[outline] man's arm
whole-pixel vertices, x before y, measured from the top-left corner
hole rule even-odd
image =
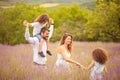
[[[50,28],[49,29],[50,31],[48,39],[50,39],[52,37],[54,26],[54,20],[51,18],[49,18]]]
[[[34,44],[35,42],[34,38],[32,37],[30,37],[29,28],[27,25],[25,33],[25,38],[29,43]]]
[[[50,31],[48,39],[50,39],[51,38],[53,33],[54,25],[53,24],[49,26],[51,27],[49,29]]]

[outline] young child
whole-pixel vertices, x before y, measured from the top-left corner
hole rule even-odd
[[[91,68],[91,73],[90,80],[102,80],[102,73],[103,71],[107,72],[106,65],[105,67],[106,62],[108,59],[106,52],[107,53],[105,50],[98,48],[99,49],[95,49],[92,53],[93,61],[91,63],[87,68],[89,71]]]
[[[35,19],[35,22],[31,23],[30,23],[26,20],[25,19],[23,23],[25,26],[29,26],[33,27],[33,36],[38,38],[40,42],[40,47],[39,45],[40,48],[40,52],[39,53],[42,57],[46,57],[45,56],[42,51],[42,49],[43,41],[44,41],[40,34],[41,28],[45,27],[49,22],[52,26],[54,24],[52,19],[47,16],[49,15],[45,14],[43,14],[39,16]],[[47,44],[47,53],[51,56],[52,55],[50,51],[48,49],[48,42],[50,41],[46,40]]]

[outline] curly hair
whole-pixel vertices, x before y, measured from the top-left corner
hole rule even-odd
[[[98,48],[99,49],[95,49],[92,53],[93,59],[101,64],[105,64],[108,59],[107,53],[104,49]]]

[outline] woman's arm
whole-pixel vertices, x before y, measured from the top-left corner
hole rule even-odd
[[[50,31],[48,39],[49,40],[52,36],[54,28],[54,20],[51,18],[49,19],[50,27],[49,29]]]
[[[94,61],[90,62],[92,63],[86,68],[89,70],[94,66]]]
[[[77,62],[78,61],[72,60],[73,59],[67,57],[64,52],[65,52],[65,48],[63,48],[62,46],[58,48],[58,52],[62,54],[63,58],[68,62],[76,65],[82,68],[84,67],[84,66]]]

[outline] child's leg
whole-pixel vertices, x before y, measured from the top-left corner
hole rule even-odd
[[[47,50],[47,55],[48,53],[51,57],[52,56],[51,52],[48,50],[49,42],[49,40],[46,40]]]
[[[42,39],[40,40],[39,51],[42,52],[42,48],[43,42],[45,40]]]
[[[45,56],[43,53],[42,49],[43,41],[45,40],[41,39],[40,41],[39,50],[38,54],[42,57],[46,57]]]
[[[49,41],[49,40],[46,40],[47,49],[48,51]]]

